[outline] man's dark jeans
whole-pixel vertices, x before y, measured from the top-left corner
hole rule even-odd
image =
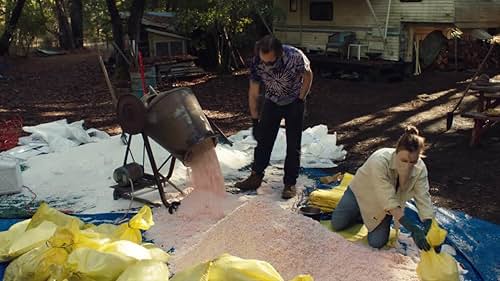
[[[298,176],[300,165],[300,159],[301,141],[303,121],[304,106],[304,102],[298,99],[290,104],[282,106],[280,106],[269,100],[265,99],[262,106],[261,117],[257,130],[257,146],[254,152],[254,161],[252,170],[258,174],[263,174],[265,169],[269,164],[271,154],[280,126],[281,120],[285,118],[287,147],[284,171],[285,171],[283,180],[285,185],[295,185]]]

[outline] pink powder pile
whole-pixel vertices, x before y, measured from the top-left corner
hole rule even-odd
[[[171,215],[166,208],[158,208],[154,210],[154,220],[155,224],[151,229],[146,232],[146,237],[153,240],[159,246],[165,250],[175,248],[176,254],[180,254],[184,252],[189,248],[200,240],[202,235],[220,219],[217,215],[215,218],[211,212],[195,214],[189,208],[189,206],[182,202],[177,212]],[[234,195],[229,195],[218,202],[222,207],[225,214],[229,213],[241,204]]]
[[[318,222],[300,215],[281,208],[274,202],[260,198],[256,198],[239,207],[234,211],[207,231],[203,236],[198,236],[199,242],[186,251],[172,257],[171,262],[176,272],[226,253],[244,258],[264,260],[274,266],[287,281],[299,274],[311,274],[317,281],[340,280],[361,281],[376,280],[393,281],[418,280],[415,270],[416,264],[409,258],[392,251],[371,249],[367,246],[352,243],[322,227]]]

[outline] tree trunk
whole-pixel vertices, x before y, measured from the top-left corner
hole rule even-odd
[[[82,0],[71,0],[71,9],[70,13],[71,21],[71,26],[74,43],[75,48],[83,48],[83,41],[84,37],[83,32],[83,9]]]
[[[57,32],[51,29],[47,26],[47,18],[44,12],[44,10],[42,0],[37,0],[37,3],[39,11],[41,17],[43,22],[44,22],[44,26],[47,31],[55,37],[57,37],[58,36]]]
[[[130,40],[135,40],[136,44],[140,44],[140,35],[141,21],[144,13],[145,5],[145,0],[133,0],[130,10],[130,16],[128,22],[128,32]]]
[[[159,9],[160,7],[160,1],[158,0],[151,0],[150,3],[151,3],[150,6],[150,10],[154,10],[152,11]]]
[[[106,0],[108,11],[111,19],[113,40],[118,47],[122,50],[124,50],[123,30],[121,21],[119,13],[116,4],[115,0]],[[126,62],[120,54],[115,50],[116,72],[116,78],[121,79],[128,79],[128,67]]]
[[[5,30],[3,34],[0,38],[0,55],[4,55],[8,53],[9,48],[12,38],[12,36],[17,25],[17,23],[21,15],[26,0],[16,0],[16,4],[8,21],[5,27]]]
[[[169,12],[170,11],[174,11],[178,8],[179,4],[178,6],[178,0],[167,0],[166,3],[165,7],[165,11]]]
[[[56,0],[55,3],[55,10],[58,22],[59,32],[59,38],[60,46],[65,49],[67,50],[74,49],[74,42],[70,26],[67,19],[67,16],[64,5],[63,0]]]

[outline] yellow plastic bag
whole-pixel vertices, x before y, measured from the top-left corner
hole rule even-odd
[[[433,219],[431,225],[431,226],[426,236],[426,238],[429,244],[434,247],[434,246],[438,246],[443,244],[445,240],[447,235],[447,231],[438,226],[437,220]]]
[[[319,223],[331,231],[335,232],[342,236],[345,239],[352,242],[358,242],[363,244],[368,245],[368,230],[365,225],[361,224],[356,224],[352,226],[341,231],[334,231],[331,224],[331,220],[324,220]],[[389,235],[389,239],[384,248],[389,248],[394,247],[398,238],[397,231],[391,227]]]
[[[109,237],[113,236],[114,232],[116,232],[119,226],[120,225],[108,224],[104,223],[106,224],[101,224],[96,226],[94,225],[93,225],[83,230],[89,231],[93,231],[104,235],[111,236]]]
[[[47,245],[43,245],[24,254],[13,261],[7,266],[4,277],[4,281],[23,281],[27,280],[34,281],[45,281],[50,275],[50,268],[57,265],[63,265],[66,261],[68,254],[64,248],[52,248]]]
[[[145,243],[141,245],[150,251],[150,253],[153,260],[162,262],[167,263],[170,258],[170,255],[166,252],[155,245],[151,243]]]
[[[26,280],[35,281],[44,281],[48,279],[51,274],[53,267],[62,267],[66,262],[68,255],[68,250],[72,242],[72,236],[63,229],[58,229],[52,237],[44,244],[22,255],[10,263],[6,269],[4,279],[6,281],[22,281]]]
[[[330,190],[316,190],[311,193],[309,199],[309,206],[316,207],[320,209],[324,212],[332,212],[332,210],[336,208],[345,191],[341,186],[334,188]]]
[[[142,241],[142,235],[140,230],[138,229],[132,228],[126,223],[122,224],[121,224],[115,232],[113,236],[115,240],[127,240],[137,244],[140,244]]]
[[[74,242],[73,249],[84,248],[88,248],[96,250],[101,248],[106,245],[115,241],[126,240],[139,245],[142,241],[142,235],[140,230],[148,229],[153,225],[151,209],[147,206],[145,206],[128,222],[120,224],[122,225],[102,224],[97,226],[89,224],[84,225],[81,229],[79,224],[73,221],[68,223],[66,226],[73,234],[74,238]]]
[[[320,208],[324,212],[332,212],[336,207],[340,201],[343,195],[348,187],[354,176],[349,173],[344,173],[341,183],[337,186],[331,189],[327,190],[316,190],[311,193],[309,197],[309,206]]]
[[[58,237],[64,237],[71,240],[71,251],[80,248],[84,248],[97,249],[108,243],[112,242],[112,239],[94,231],[93,229],[80,229],[77,222],[73,221],[68,225],[64,227],[59,227],[56,233]]]
[[[115,241],[104,245],[97,250],[106,253],[115,253],[132,258],[136,260],[151,260],[152,258],[150,251],[142,246],[127,240],[118,240],[120,241]]]
[[[253,281],[257,280],[262,281],[282,281],[284,280],[276,270],[268,263],[264,261],[248,259],[244,259],[226,254],[224,254],[214,260],[199,264],[176,274],[171,280],[174,281],[217,281],[221,280],[242,281]],[[312,277],[308,275],[300,275],[292,280],[299,281],[313,281]]]
[[[12,238],[11,243],[8,247],[7,251],[0,253],[0,262],[9,261],[17,257],[30,251],[31,250],[40,246],[48,240],[55,232],[57,228],[57,225],[51,222],[45,221],[36,227],[19,234]]]
[[[428,251],[421,251],[421,259],[416,269],[419,279],[423,281],[458,281],[459,279],[458,267],[454,258],[448,254],[443,252],[439,253],[436,253],[433,247],[441,245],[444,241],[447,234],[446,230],[440,228],[436,221],[433,219],[431,226],[427,235],[427,240],[432,248]]]
[[[141,230],[147,230],[151,228],[154,224],[153,219],[152,212],[149,206],[145,205],[140,210],[135,216],[131,218],[129,222],[123,223],[119,225],[103,224],[96,226],[87,225],[87,228],[83,231],[92,231],[96,233],[101,234],[101,237],[107,237],[115,241],[120,240],[127,240],[139,244],[142,242],[142,237]]]
[[[5,261],[6,261],[10,247],[15,240],[22,234],[25,232],[30,220],[24,220],[13,225],[6,231],[4,231],[0,232],[0,262]]]
[[[121,224],[115,232],[114,235],[117,240],[127,240],[139,244],[142,242],[142,235],[140,230],[147,230],[151,228],[154,224],[151,210],[149,206],[144,205],[137,214],[133,217],[131,219],[128,223]]]
[[[98,249],[104,245],[113,241],[114,239],[105,235],[96,232],[91,230],[80,230],[82,231],[78,231],[74,232],[75,236],[75,242],[74,249],[83,248],[87,248],[96,250],[97,249]]]
[[[73,251],[69,256],[67,262],[73,276],[67,279],[70,280],[83,280],[74,278],[90,278],[96,281],[115,281],[127,267],[136,262],[136,260],[132,258],[118,254],[112,253],[105,253],[92,249],[84,248],[80,248]]]
[[[339,187],[344,187],[345,189],[347,188],[354,177],[354,175],[349,173],[344,173],[341,183],[340,182]]]
[[[145,230],[149,230],[154,224],[152,213],[152,211],[150,207],[146,205],[144,205],[137,214],[133,217],[131,219],[129,222],[130,227],[136,229]]]
[[[120,276],[116,281],[168,281],[170,273],[166,264],[162,262],[150,260],[145,260],[143,261],[139,261],[134,264],[126,269]]]
[[[31,229],[36,227],[45,221],[49,221],[59,226],[63,226],[63,227],[68,225],[72,222],[76,222],[80,228],[84,226],[84,224],[79,218],[65,214],[53,208],[49,207],[46,203],[42,203],[36,212],[33,216],[27,228],[27,230]]]

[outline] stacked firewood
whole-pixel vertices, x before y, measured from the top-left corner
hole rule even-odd
[[[442,48],[439,54],[433,64],[434,68],[440,69],[442,70],[455,68],[455,55],[457,55],[458,69],[473,69],[477,68],[486,55],[490,46],[488,43],[473,39],[469,40],[457,40],[457,54],[455,52],[455,40],[448,40],[448,44]],[[485,63],[484,68],[487,69],[500,68],[500,45],[497,45],[488,59]]]
[[[158,83],[165,79],[169,82],[185,79],[190,79],[200,77],[206,75],[206,72],[195,64],[197,57],[189,55],[178,55],[180,56],[166,57],[155,57],[149,58],[145,60],[147,64],[156,66],[157,77]]]
[[[443,47],[440,51],[434,62],[434,66],[439,69],[442,70],[444,70],[448,68],[449,66],[449,51],[447,47]]]

